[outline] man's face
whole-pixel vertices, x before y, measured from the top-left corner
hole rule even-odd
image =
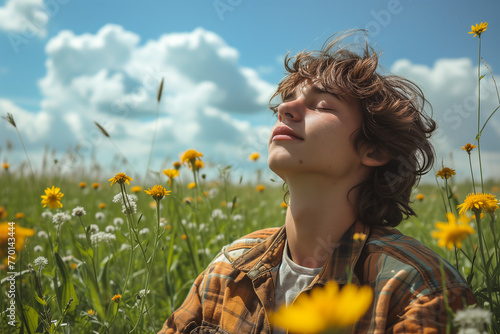
[[[362,162],[362,150],[357,150],[354,145],[355,133],[362,124],[362,116],[358,102],[353,99],[345,97],[341,98],[325,91],[321,87],[305,82],[295,88],[295,90],[278,106],[278,120],[273,127],[268,146],[269,154],[268,163],[271,169],[286,181],[290,173],[315,173],[335,178],[342,178],[350,176],[354,173],[365,173],[366,169]]]

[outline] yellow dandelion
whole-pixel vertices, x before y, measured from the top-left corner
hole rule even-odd
[[[175,169],[165,169],[163,170],[163,174],[167,176],[169,179],[169,185],[170,185],[175,177],[179,176],[179,170],[174,168]]]
[[[192,182],[188,184],[187,187],[188,189],[192,189],[196,187],[196,183],[194,182]]]
[[[100,209],[102,209],[106,208],[106,204],[104,203],[100,203],[99,206]]]
[[[470,153],[473,149],[477,147],[478,146],[469,143],[465,144],[467,145],[460,147],[464,150],[469,154],[470,154]]]
[[[120,173],[115,174],[115,176],[107,181],[111,182],[111,186],[116,183],[121,184],[125,183],[126,182],[129,186],[130,184],[129,180],[130,181],[133,181],[133,179],[122,172],[118,172]]]
[[[367,235],[363,233],[359,233],[357,232],[353,234],[353,240],[356,241],[364,241],[366,239]]]
[[[95,314],[95,310],[94,312],[91,308],[90,311],[89,309],[87,313],[91,316],[94,316]]]
[[[260,154],[257,152],[253,152],[255,153],[250,154],[249,159],[252,161],[256,161],[260,158]]]
[[[179,170],[181,166],[181,163],[177,161],[176,160],[173,164],[174,169]]]
[[[438,171],[436,175],[436,177],[440,177],[443,179],[449,179],[451,176],[456,175],[455,170],[447,167],[444,167],[444,168]]]
[[[467,224],[459,220],[459,224],[457,224],[456,216],[452,213],[448,212],[447,217],[448,223],[440,222],[436,222],[435,227],[439,230],[435,230],[431,232],[432,237],[438,240],[438,247],[446,247],[450,250],[455,246],[460,250],[462,246],[462,241],[469,235],[475,233],[475,230]]]
[[[8,170],[10,166],[10,164],[5,162],[3,164],[2,162],[2,167],[4,170]]]
[[[63,206],[61,202],[60,201],[64,195],[64,194],[60,192],[60,188],[53,186],[51,187],[53,188],[47,188],[45,191],[45,195],[41,196],[42,200],[41,203],[45,205],[42,206],[45,207],[48,205],[50,209],[58,208],[62,208]]]
[[[416,199],[420,201],[423,201],[425,199],[425,195],[424,195],[420,193],[416,195]]]
[[[263,185],[257,185],[255,189],[256,189],[257,192],[263,192],[265,190],[265,186]]]
[[[276,313],[271,313],[269,318],[271,323],[278,327],[285,328],[290,332],[311,333],[316,333],[335,328],[345,328],[354,324],[364,315],[371,305],[373,297],[373,292],[371,287],[367,286],[360,287],[353,284],[347,284],[341,290],[335,281],[330,281],[323,287],[319,287],[312,290],[310,294],[301,294],[291,306],[282,305]]]
[[[155,201],[159,201],[160,200],[165,196],[169,195],[171,192],[172,191],[167,191],[163,186],[159,185],[154,185],[153,188],[146,190],[143,191],[147,192],[145,193],[152,196]]]
[[[463,203],[457,206],[457,209],[460,208],[459,214],[463,213],[467,210],[479,211],[484,210],[491,214],[498,208],[498,201],[495,197],[497,196],[490,194],[476,193],[472,193],[467,195]]]
[[[205,163],[203,161],[199,160],[195,160],[194,165],[194,169],[197,171],[205,167]]]
[[[0,206],[0,219],[5,219],[7,216],[7,212],[4,206]]]
[[[112,301],[116,303],[119,303],[120,302],[122,298],[121,294],[116,294],[112,297]]]
[[[143,190],[141,186],[134,186],[129,189],[133,192],[136,193],[137,193]]]
[[[472,25],[471,26],[471,31],[467,33],[475,35],[473,37],[479,36],[480,37],[483,32],[487,30],[488,24],[487,22],[481,22],[480,24]]]
[[[15,219],[21,219],[25,217],[24,213],[20,212],[19,212],[15,214]]]
[[[284,209],[288,207],[287,203],[283,201],[282,203],[281,201],[280,207]]]
[[[192,162],[196,159],[198,159],[201,157],[203,157],[203,154],[193,149],[189,149],[181,155],[181,162],[184,163]]]
[[[100,186],[100,183],[95,182],[93,183],[92,184],[92,188],[97,190]]]

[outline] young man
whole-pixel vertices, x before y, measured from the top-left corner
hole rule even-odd
[[[269,141],[269,166],[289,187],[289,203],[284,226],[255,232],[236,241],[223,249],[221,253],[196,280],[183,305],[169,317],[160,333],[268,333],[281,331],[268,323],[268,311],[277,309],[283,302],[290,306],[298,295],[334,279],[340,285],[346,284],[350,276],[352,283],[372,286],[375,298],[369,310],[353,329],[353,333],[445,333],[447,324],[445,292],[449,306],[456,311],[476,302],[473,294],[461,276],[452,266],[414,239],[403,235],[394,228],[407,216],[415,214],[409,205],[411,190],[421,176],[433,166],[434,154],[429,138],[435,127],[435,122],[423,113],[426,100],[417,86],[397,76],[384,76],[377,73],[378,56],[367,44],[361,55],[339,46],[342,36],[325,45],[321,51],[301,53],[284,61],[288,74],[282,81],[273,98],[279,97],[282,102],[272,108],[278,116]],[[355,233],[367,237],[362,240],[354,240]],[[445,288],[440,268],[444,271]]]

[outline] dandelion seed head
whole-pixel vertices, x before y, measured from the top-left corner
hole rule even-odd
[[[102,212],[97,212],[95,215],[95,219],[99,221],[101,221],[105,219],[105,214]]]
[[[55,225],[59,225],[64,223],[70,220],[71,218],[71,216],[66,212],[59,212],[55,214],[54,214],[52,218],[52,220]]]
[[[48,236],[47,232],[46,232],[43,230],[42,230],[37,233],[39,234],[37,234],[39,238],[48,238]]]
[[[90,237],[92,244],[96,245],[102,242],[108,242],[114,240],[116,240],[116,236],[114,234],[103,232],[99,232],[92,234]]]
[[[115,230],[115,226],[111,225],[108,225],[107,227],[106,225],[105,232],[109,233],[113,233]]]
[[[34,252],[39,253],[43,252],[43,247],[41,245],[37,245],[33,248]]]
[[[82,217],[80,216],[86,215],[86,212],[83,207],[79,206],[75,207],[72,211],[72,215],[78,217]]]
[[[115,226],[119,226],[123,225],[124,221],[121,217],[116,217],[115,219],[114,217],[113,223]]]
[[[44,220],[45,219],[51,220],[53,216],[53,214],[49,211],[44,211],[45,212],[42,212],[41,216]]]
[[[94,233],[99,232],[99,228],[98,225],[94,224],[90,224],[89,229],[90,233]]]
[[[38,256],[34,261],[33,264],[35,267],[39,267],[39,270],[43,270],[48,264],[48,259],[42,256]]]
[[[139,231],[140,236],[141,235],[142,235],[146,234],[150,232],[149,228],[146,227],[142,229]]]

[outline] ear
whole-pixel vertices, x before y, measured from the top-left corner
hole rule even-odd
[[[384,150],[374,146],[369,146],[362,150],[362,158],[361,162],[366,166],[373,167],[377,167],[382,166],[388,163],[391,159],[390,154]]]

